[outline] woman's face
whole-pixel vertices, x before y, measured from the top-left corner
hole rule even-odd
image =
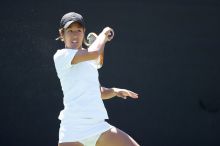
[[[72,23],[68,28],[64,30],[64,34],[63,36],[66,49],[67,48],[81,49],[82,48],[82,44],[83,42],[85,29],[82,26],[82,25],[76,22],[74,23]]]

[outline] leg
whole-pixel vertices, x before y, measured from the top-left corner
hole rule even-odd
[[[67,142],[63,143],[59,143],[58,146],[84,146],[84,145],[78,142]]]
[[[96,144],[96,146],[140,146],[136,141],[127,134],[119,129],[117,128],[113,128],[103,133],[102,134],[98,140]]]

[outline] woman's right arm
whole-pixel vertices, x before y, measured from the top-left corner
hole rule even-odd
[[[109,35],[114,32],[113,31],[111,28],[107,27],[105,28],[104,28],[102,32],[99,34],[97,38],[94,42],[88,49],[84,50],[78,50],[76,54],[73,58],[71,62],[71,64],[76,64],[80,62],[91,60],[94,60],[98,58],[101,52],[103,52],[105,45],[106,42],[111,41],[112,37],[113,39],[113,34],[110,38]]]

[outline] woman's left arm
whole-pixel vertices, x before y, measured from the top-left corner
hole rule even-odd
[[[138,94],[129,90],[125,89],[115,88],[111,88],[101,87],[101,97],[103,100],[108,99],[110,99],[116,96],[120,97],[124,99],[127,99],[125,98],[130,97],[136,99],[138,98]]]

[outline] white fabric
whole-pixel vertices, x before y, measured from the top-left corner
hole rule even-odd
[[[86,143],[88,144],[88,138],[91,144],[98,139],[89,139],[92,137],[96,135],[99,135],[108,130],[114,127],[105,121],[98,121],[96,122],[88,120],[81,121],[81,123],[77,125],[74,124],[70,121],[65,121],[65,123],[62,119],[60,126],[59,133],[59,143],[70,142],[79,142],[84,144]],[[87,146],[92,146],[93,145],[89,145]]]
[[[102,133],[98,133],[100,134],[97,134],[93,136],[87,138],[79,141],[79,142],[85,146],[96,146],[96,144],[98,140]]]
[[[84,125],[90,125],[99,121],[104,121],[104,119],[108,119],[108,116],[105,107],[101,98],[100,87],[98,76],[98,72],[96,66],[95,61],[87,61],[81,62],[77,64],[72,65],[71,62],[77,51],[76,49],[62,49],[57,51],[54,55],[54,61],[58,77],[59,77],[64,97],[63,96],[64,109],[60,113],[59,118],[61,121],[61,125],[60,129],[67,127],[69,127],[65,130],[71,129],[71,132],[74,133],[76,129],[81,126],[84,128],[89,128]],[[92,129],[91,132],[87,131],[87,134],[81,133],[76,132],[77,135],[71,135],[74,137],[71,139],[80,139],[80,137],[85,137],[86,135],[90,135],[95,132]],[[109,128],[107,125],[104,129]],[[91,126],[88,127],[91,128]]]
[[[80,143],[81,143],[85,146],[96,146],[96,144],[98,140],[101,135],[101,133],[96,135],[95,135],[80,141]]]

